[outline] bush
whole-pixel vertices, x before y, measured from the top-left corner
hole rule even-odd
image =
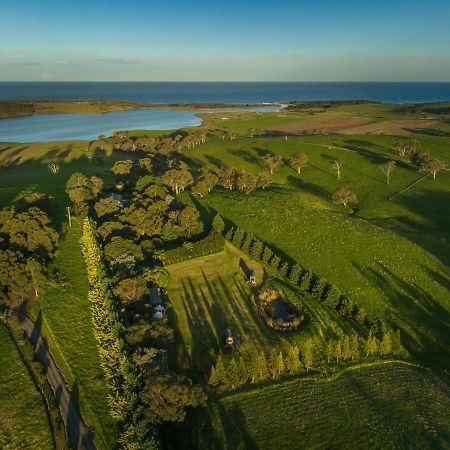
[[[219,234],[222,234],[224,230],[225,226],[225,224],[220,214],[216,214],[212,222],[212,229]]]
[[[313,276],[312,272],[309,270],[305,270],[307,271],[304,271],[301,277],[300,284],[300,286],[303,290],[308,291],[310,290]]]
[[[299,264],[295,264],[292,269],[289,277],[289,281],[295,286],[297,286],[299,282],[302,270],[301,266]]]
[[[224,248],[224,239],[218,232],[213,232],[205,238],[199,241],[191,243],[189,247],[185,245],[166,251],[164,265],[172,264],[218,252],[222,251]]]
[[[286,278],[288,278],[289,266],[290,265],[286,262],[283,262],[280,267],[279,271],[280,275]]]
[[[269,247],[265,246],[262,255],[262,261],[266,264],[268,264],[273,255],[273,253],[271,249]]]
[[[264,244],[259,239],[255,238],[254,242],[251,249],[251,256],[256,259],[260,260],[261,259],[264,247]]]
[[[250,254],[250,252],[254,238],[254,235],[252,234],[247,234],[244,240],[242,245],[242,249],[245,253]]]
[[[232,239],[232,243],[238,248],[240,249],[241,248],[245,237],[245,233],[242,229],[238,228],[237,228]]]
[[[278,271],[280,264],[281,260],[279,259],[281,258],[276,255],[274,255],[270,261],[270,266],[277,271]]]
[[[326,286],[326,282],[321,279],[322,278],[316,277],[315,276],[313,283],[312,290],[312,294],[320,301],[322,300]]]

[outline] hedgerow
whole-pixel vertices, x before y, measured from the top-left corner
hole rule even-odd
[[[224,249],[224,239],[221,234],[214,231],[205,238],[199,241],[193,243],[189,246],[183,246],[172,249],[165,252],[164,264],[167,265],[176,263],[219,252]]]
[[[117,306],[111,294],[103,263],[102,253],[97,238],[95,223],[89,219],[85,219],[83,225],[83,232],[81,240],[90,288],[88,295],[91,305],[92,318],[94,334],[98,344],[100,357],[109,390],[108,399],[111,415],[118,423],[121,429],[119,443],[122,449],[158,449],[156,433],[145,417],[143,407],[139,400],[138,395],[141,385],[137,372],[130,359],[128,349],[123,336],[124,327],[121,322]]]

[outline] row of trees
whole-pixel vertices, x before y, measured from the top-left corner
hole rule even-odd
[[[308,371],[312,366],[313,359],[311,346],[306,347],[301,359],[299,348],[295,345],[289,347],[288,353],[278,352],[274,349],[268,356],[263,352],[254,353],[250,361],[245,361],[243,357],[230,356],[227,364],[225,364],[221,355],[219,355],[214,366],[212,366],[208,384],[215,389],[220,390],[234,389],[241,385],[260,382],[272,378],[278,378],[284,375],[298,373],[304,366]]]
[[[10,307],[17,307],[27,299],[38,297],[47,280],[46,276],[47,266],[49,262],[54,256],[59,238],[58,234],[52,225],[48,212],[51,207],[50,199],[43,194],[35,192],[21,194],[15,204],[0,211],[0,301]]]
[[[96,149],[104,150],[108,147],[112,147],[114,150],[132,152],[143,152],[153,154],[157,153],[166,155],[174,151],[179,151],[183,149],[191,149],[201,144],[206,142],[207,136],[206,130],[202,129],[196,129],[195,131],[183,135],[179,134],[172,136],[157,137],[149,136],[134,136],[127,132],[119,131],[114,133],[112,137],[106,139],[104,135],[100,135],[97,140],[91,143],[91,148]]]
[[[401,355],[403,351],[401,344],[399,331],[395,332],[386,331],[381,340],[377,339],[370,330],[367,339],[362,339],[355,333],[348,335],[343,335],[337,338],[328,339],[322,346],[315,346],[311,340],[307,340],[301,353],[296,345],[290,346],[286,353],[273,350],[268,356],[263,352],[254,353],[249,361],[240,356],[233,355],[225,361],[220,354],[217,359],[216,364],[212,366],[208,383],[211,387],[217,390],[230,390],[249,383],[257,383],[269,379],[275,379],[290,374],[295,374],[303,370],[318,369],[325,370],[327,365],[346,361],[359,361],[364,358],[378,356]]]
[[[288,262],[284,261],[267,245],[251,233],[247,233],[240,228],[231,227],[226,234],[225,238],[241,249],[255,259],[261,261],[274,273],[282,277],[291,284],[296,287],[308,292],[320,302],[325,304],[337,310],[341,315],[351,317],[359,324],[363,324],[373,331],[377,336],[381,337],[382,329],[381,320],[376,317],[370,318],[366,315],[365,311],[352,301],[335,286],[315,274],[310,270],[297,263],[291,266]]]
[[[141,382],[128,354],[126,345],[122,336],[122,326],[118,310],[110,291],[102,259],[102,252],[97,241],[96,228],[93,221],[86,218],[83,224],[82,245],[90,288],[88,295],[91,304],[93,327],[94,332],[100,351],[101,362],[109,389],[108,399],[112,418],[118,422],[122,430],[119,442],[125,448],[158,448],[155,432],[147,421],[138,397],[141,387]]]

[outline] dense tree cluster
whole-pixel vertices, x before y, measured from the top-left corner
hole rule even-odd
[[[49,215],[45,210],[48,206],[48,199],[42,194],[34,192],[19,196],[15,205],[0,211],[0,302],[5,303],[13,307],[17,306],[27,299],[32,297],[37,298],[46,280],[46,266],[54,254],[60,236],[53,227]]]

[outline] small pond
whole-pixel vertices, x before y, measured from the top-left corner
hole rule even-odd
[[[280,319],[284,322],[289,322],[291,321],[293,316],[293,312],[287,303],[282,300],[275,300],[270,303],[270,305],[272,314],[272,318],[276,320],[280,320]]]

